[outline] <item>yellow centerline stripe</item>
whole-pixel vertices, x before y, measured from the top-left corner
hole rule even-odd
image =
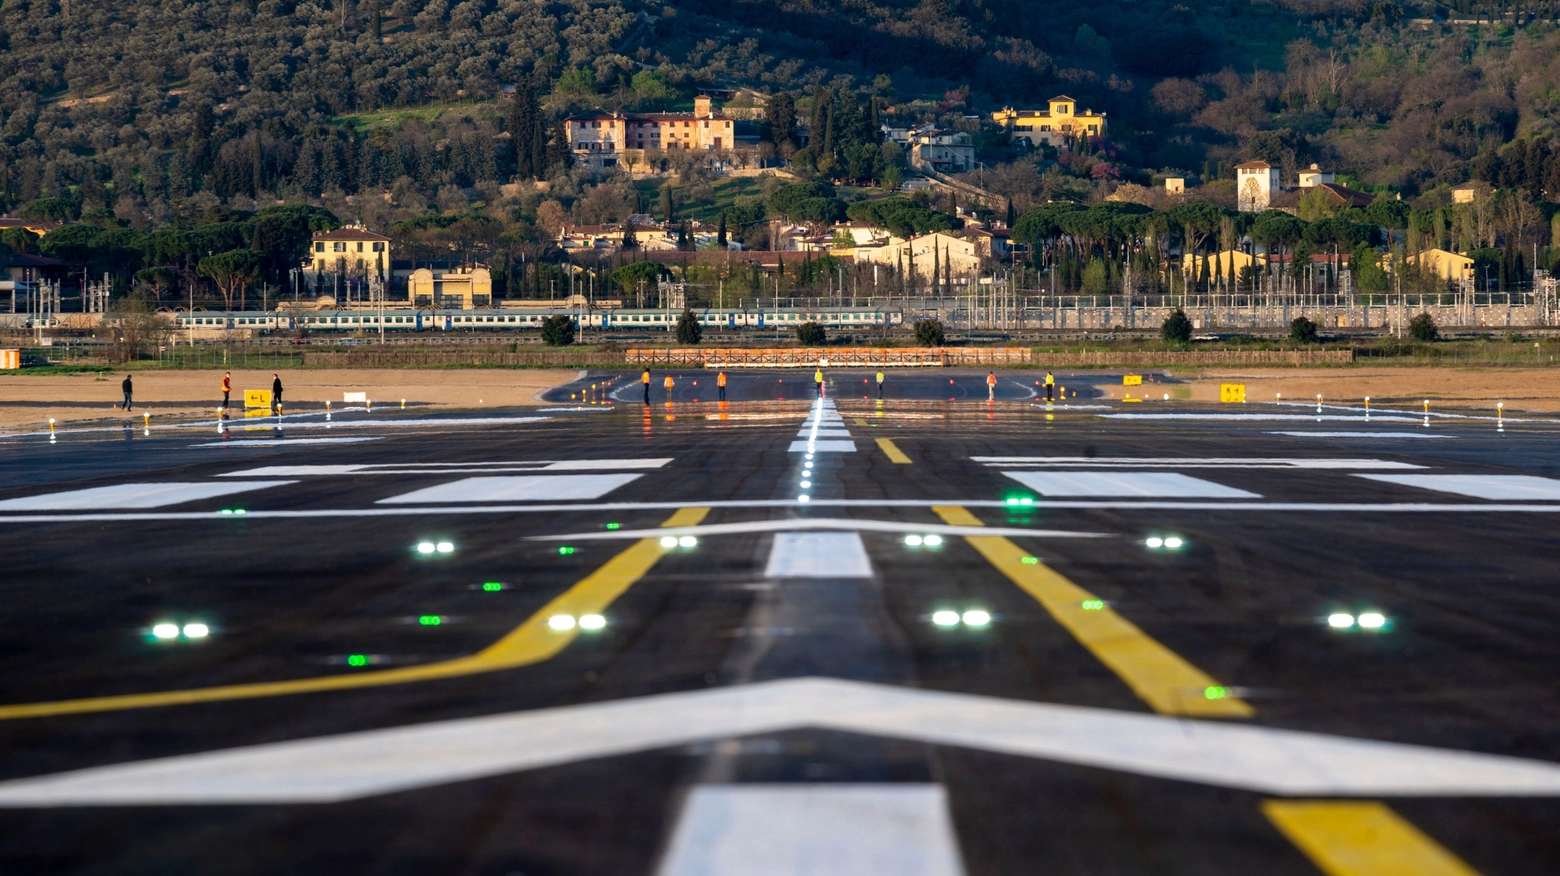
[[[1260,805],[1265,816],[1324,873],[1330,876],[1479,876],[1476,871],[1379,801],[1266,800]]]
[[[892,440],[885,438],[877,438],[876,443],[883,452],[893,463],[900,464],[911,464],[912,460],[897,447]]]
[[[1115,612],[1094,595],[1034,558],[1007,538],[996,536],[966,536],[966,540],[1000,571],[1039,602],[1066,629],[1098,659],[1119,676],[1142,699],[1158,713],[1201,717],[1246,718],[1255,712],[1247,702],[1228,694],[1226,688]],[[932,508],[948,525],[983,526],[983,522],[961,506],[941,506]]]
[[[578,626],[562,632],[550,629],[546,621],[556,614],[580,615],[603,612],[613,601],[650,570],[664,553],[657,538],[641,539],[564,592],[502,638],[474,655],[402,668],[301,679],[219,686],[215,687],[0,706],[0,720],[122,710],[383,686],[455,677],[521,667],[551,659],[578,636]],[[663,523],[663,527],[693,526],[701,522],[711,509],[705,507],[681,508]]]
[[[870,425],[865,419],[860,417],[854,418],[854,423],[859,426],[865,427]]]

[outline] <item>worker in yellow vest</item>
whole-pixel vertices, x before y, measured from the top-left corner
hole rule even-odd
[[[644,402],[646,405],[650,404],[650,395],[651,373],[647,366],[644,370],[641,378],[644,391]]]
[[[672,400],[673,391],[675,383],[672,375],[668,374],[665,378],[664,383],[667,397],[667,401],[669,404]]]
[[[722,371],[718,373],[717,381],[719,397],[719,401],[726,402],[727,375]]]
[[[1055,379],[1053,374],[1048,371],[1045,377],[1045,385],[1046,397],[1048,402],[1053,401],[1053,395],[1055,388]]]
[[[988,377],[986,381],[988,388],[988,401],[994,401],[994,393],[997,382],[993,371],[988,373]]]
[[[883,398],[883,392],[884,374],[881,370],[876,373],[876,380],[878,396],[880,400]]]
[[[817,392],[817,397],[822,399],[823,395],[824,376],[820,368],[815,373],[815,381]]]

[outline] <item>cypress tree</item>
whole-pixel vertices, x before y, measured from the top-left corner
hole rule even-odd
[[[382,41],[382,10],[380,4],[376,3],[373,10],[371,29],[373,38],[377,42]]]
[[[252,158],[252,195],[258,197],[263,187],[263,158],[261,136],[258,128],[253,131]]]
[[[727,220],[726,211],[722,210],[719,215],[717,238],[717,243],[721,249],[727,249]]]

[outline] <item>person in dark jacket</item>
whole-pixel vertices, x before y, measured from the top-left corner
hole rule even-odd
[[[283,391],[283,386],[278,374],[273,373],[272,396],[273,408],[273,412],[280,416]]]
[[[123,400],[122,407],[129,412],[132,408],[133,387],[131,375],[127,374],[122,383]]]

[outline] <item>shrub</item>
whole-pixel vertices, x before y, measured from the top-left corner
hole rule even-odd
[[[676,331],[678,343],[686,345],[698,345],[702,337],[702,328],[695,314],[691,309],[685,308],[678,322]]]
[[[1411,319],[1409,325],[1410,335],[1414,340],[1422,342],[1432,342],[1437,340],[1439,336],[1438,327],[1430,313],[1421,313]]]
[[[945,337],[943,324],[938,320],[924,320],[914,323],[914,333],[917,345],[928,347],[943,346]]]
[[[798,325],[796,331],[799,342],[805,346],[824,346],[827,342],[826,330],[822,324],[815,322],[806,322]]]
[[[1290,340],[1299,343],[1316,343],[1318,339],[1318,331],[1316,323],[1301,315],[1293,320],[1290,327]]]
[[[1178,308],[1167,317],[1162,325],[1161,336],[1166,342],[1184,344],[1190,342],[1193,328],[1191,322],[1182,309]]]
[[[576,329],[574,319],[565,313],[549,317],[542,322],[541,329],[541,335],[545,344],[552,346],[567,346],[574,342]]]

